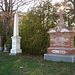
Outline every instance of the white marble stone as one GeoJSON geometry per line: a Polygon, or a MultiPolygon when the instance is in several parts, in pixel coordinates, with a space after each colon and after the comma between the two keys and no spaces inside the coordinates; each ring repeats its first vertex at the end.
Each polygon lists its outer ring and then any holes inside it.
{"type": "Polygon", "coordinates": [[[14,33],[12,37],[11,36],[12,40],[12,49],[10,50],[10,54],[8,55],[15,55],[19,53],[22,53],[22,50],[20,48],[20,41],[21,37],[19,36],[19,32],[18,19],[18,15],[19,14],[15,13],[14,20],[14,33]]]}
{"type": "Polygon", "coordinates": [[[2,52],[8,52],[8,50],[5,44],[4,45],[4,51],[2,52]]]}
{"type": "Polygon", "coordinates": [[[19,35],[19,30],[18,21],[19,23],[18,19],[18,15],[19,14],[15,13],[14,18],[14,31],[13,36],[15,36],[19,35]]]}
{"type": "Polygon", "coordinates": [[[50,52],[54,53],[58,53],[59,55],[59,53],[64,54],[68,53],[64,50],[53,50],[50,52]]]}
{"type": "Polygon", "coordinates": [[[53,28],[50,32],[49,30],[49,33],[56,32],[53,28]]]}
{"type": "Polygon", "coordinates": [[[69,30],[65,28],[64,28],[60,31],[63,32],[69,32],[69,30]]]}

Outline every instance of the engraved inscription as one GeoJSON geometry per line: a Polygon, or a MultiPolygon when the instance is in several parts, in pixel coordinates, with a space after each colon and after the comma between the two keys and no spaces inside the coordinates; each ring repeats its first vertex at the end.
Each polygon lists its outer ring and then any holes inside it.
{"type": "Polygon", "coordinates": [[[16,48],[14,44],[12,47],[12,48],[16,48]]]}
{"type": "Polygon", "coordinates": [[[66,41],[67,42],[70,40],[63,37],[56,37],[55,39],[51,39],[52,42],[54,42],[54,45],[64,46],[66,41]]]}
{"type": "Polygon", "coordinates": [[[20,40],[17,40],[17,43],[20,44],[20,40]]]}
{"type": "Polygon", "coordinates": [[[13,42],[12,43],[12,48],[14,49],[15,48],[15,44],[17,43],[13,42]]]}
{"type": "Polygon", "coordinates": [[[59,54],[64,54],[68,53],[64,50],[53,50],[50,52],[55,53],[59,53],[57,54],[61,53],[59,54]]]}
{"type": "Polygon", "coordinates": [[[15,42],[12,42],[13,45],[15,45],[15,42]]]}
{"type": "Polygon", "coordinates": [[[11,50],[12,52],[10,53],[15,53],[15,50],[11,50]]]}

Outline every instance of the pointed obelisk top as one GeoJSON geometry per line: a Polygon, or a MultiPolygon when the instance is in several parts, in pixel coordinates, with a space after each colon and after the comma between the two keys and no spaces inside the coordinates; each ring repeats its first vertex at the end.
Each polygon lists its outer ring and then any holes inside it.
{"type": "Polygon", "coordinates": [[[12,36],[19,36],[19,32],[18,21],[18,13],[16,12],[14,16],[14,35],[12,36]]]}
{"type": "Polygon", "coordinates": [[[60,23],[57,25],[63,25],[64,24],[63,15],[64,14],[66,13],[63,11],[64,7],[62,6],[61,6],[58,13],[56,14],[59,15],[60,19],[60,23]]]}

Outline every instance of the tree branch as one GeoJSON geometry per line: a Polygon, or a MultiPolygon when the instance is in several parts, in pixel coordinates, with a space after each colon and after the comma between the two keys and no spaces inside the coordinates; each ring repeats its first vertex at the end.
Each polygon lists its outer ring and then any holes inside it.
{"type": "Polygon", "coordinates": [[[73,5],[74,1],[70,0],[66,1],[69,2],[70,1],[73,5]]]}

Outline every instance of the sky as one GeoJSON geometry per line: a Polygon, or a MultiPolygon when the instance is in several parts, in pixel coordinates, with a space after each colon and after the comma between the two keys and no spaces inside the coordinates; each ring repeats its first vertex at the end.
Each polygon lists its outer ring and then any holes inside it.
{"type": "MultiPolygon", "coordinates": [[[[22,12],[27,12],[27,11],[29,7],[33,7],[33,3],[29,4],[29,5],[24,8],[26,9],[22,9],[22,12]]],[[[64,1],[65,0],[52,0],[52,4],[55,4],[56,2],[60,2],[60,3],[64,1]]]]}
{"type": "Polygon", "coordinates": [[[52,2],[53,4],[57,2],[63,2],[65,0],[52,0],[52,2]]]}

